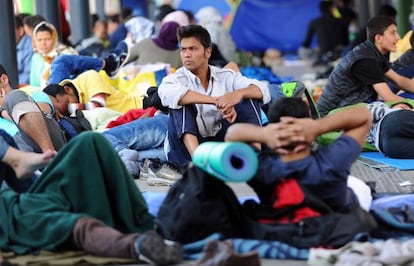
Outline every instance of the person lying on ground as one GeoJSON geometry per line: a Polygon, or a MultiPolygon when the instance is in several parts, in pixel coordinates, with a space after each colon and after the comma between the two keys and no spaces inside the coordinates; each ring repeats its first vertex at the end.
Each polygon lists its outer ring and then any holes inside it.
{"type": "MultiPolygon", "coordinates": [[[[127,258],[149,262],[158,265],[178,264],[182,259],[181,245],[175,242],[163,240],[154,230],[154,217],[149,213],[145,200],[117,154],[106,139],[101,134],[93,132],[84,132],[73,139],[51,160],[43,170],[41,175],[30,187],[27,193],[19,193],[9,189],[0,190],[0,215],[2,231],[0,238],[0,247],[2,251],[12,251],[18,254],[24,254],[41,251],[81,250],[96,256],[127,258]]],[[[21,169],[25,168],[28,175],[30,170],[44,165],[55,154],[51,151],[47,151],[42,154],[36,155],[19,153],[21,166],[15,168],[17,173],[22,173],[21,169]]],[[[8,150],[1,160],[5,163],[16,160],[8,150]]]]}
{"type": "Polygon", "coordinates": [[[66,143],[66,139],[56,120],[51,116],[53,107],[52,104],[46,103],[35,103],[31,97],[21,90],[13,90],[10,85],[8,76],[4,67],[0,64],[0,86],[2,98],[0,96],[0,117],[7,119],[14,122],[20,131],[13,137],[20,149],[27,151],[44,152],[48,150],[58,150],[66,143]]]}
{"type": "Polygon", "coordinates": [[[133,176],[138,177],[140,174],[140,162],[144,162],[147,159],[153,159],[158,158],[162,163],[167,161],[164,150],[164,142],[167,136],[168,122],[168,115],[164,114],[159,114],[155,116],[137,119],[127,123],[108,129],[102,133],[118,153],[125,164],[128,170],[133,176]]]}
{"type": "Polygon", "coordinates": [[[371,128],[367,137],[367,142],[373,145],[387,157],[403,159],[414,159],[414,125],[412,122],[414,118],[414,113],[413,106],[407,102],[397,102],[389,106],[385,103],[381,102],[373,102],[367,105],[373,116],[373,123],[371,128]]]}
{"type": "Polygon", "coordinates": [[[110,50],[108,54],[101,58],[97,57],[82,55],[67,55],[65,54],[59,55],[51,62],[50,69],[50,74],[47,81],[47,84],[52,84],[59,83],[66,79],[74,79],[81,74],[89,70],[94,70],[98,72],[102,70],[106,73],[108,77],[113,78],[117,77],[119,71],[125,64],[129,56],[128,51],[128,47],[124,41],[114,49],[110,50]]]}
{"type": "MultiPolygon", "coordinates": [[[[93,108],[98,107],[106,107],[110,109],[124,114],[132,109],[141,109],[143,106],[144,95],[128,94],[122,92],[114,87],[97,72],[94,70],[89,70],[84,72],[73,79],[66,79],[58,83],[64,88],[64,93],[62,94],[58,91],[50,89],[43,90],[45,93],[63,102],[87,104],[93,108]]],[[[54,83],[50,83],[49,85],[56,84],[54,83]]]]}

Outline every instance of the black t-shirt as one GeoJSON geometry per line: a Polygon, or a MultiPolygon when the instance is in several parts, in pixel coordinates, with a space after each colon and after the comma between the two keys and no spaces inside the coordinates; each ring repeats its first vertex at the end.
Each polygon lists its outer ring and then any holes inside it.
{"type": "Polygon", "coordinates": [[[371,86],[378,83],[386,82],[384,73],[385,74],[390,68],[388,64],[380,65],[373,59],[362,59],[355,62],[351,68],[351,72],[354,77],[359,81],[367,86],[371,86]]]}
{"type": "Polygon", "coordinates": [[[390,68],[388,64],[379,65],[376,60],[370,59],[362,59],[355,62],[351,68],[351,72],[354,77],[360,82],[365,85],[372,88],[373,92],[371,99],[368,102],[377,100],[378,94],[373,88],[372,85],[379,83],[386,82],[384,73],[388,71],[390,68]]]}

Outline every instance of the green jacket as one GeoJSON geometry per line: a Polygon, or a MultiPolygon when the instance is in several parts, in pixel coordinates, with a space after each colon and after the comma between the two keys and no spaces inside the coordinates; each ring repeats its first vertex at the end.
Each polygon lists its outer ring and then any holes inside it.
{"type": "Polygon", "coordinates": [[[84,132],[73,139],[65,146],[45,169],[39,178],[26,193],[19,194],[9,189],[0,192],[0,220],[3,231],[0,237],[0,249],[9,250],[20,254],[34,251],[47,250],[73,249],[72,238],[72,229],[79,218],[88,216],[99,219],[108,225],[124,233],[143,232],[154,228],[154,218],[149,212],[144,198],[119,157],[110,144],[101,134],[92,132],[84,132]]]}

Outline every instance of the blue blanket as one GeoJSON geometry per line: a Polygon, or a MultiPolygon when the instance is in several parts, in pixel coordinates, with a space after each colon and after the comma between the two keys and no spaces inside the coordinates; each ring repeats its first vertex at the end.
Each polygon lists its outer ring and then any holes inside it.
{"type": "Polygon", "coordinates": [[[414,159],[400,159],[390,158],[379,152],[361,152],[361,157],[369,159],[382,164],[397,168],[397,169],[402,170],[414,170],[414,159]]]}
{"type": "MultiPolygon", "coordinates": [[[[230,239],[233,244],[234,253],[246,253],[250,251],[256,250],[261,258],[272,259],[285,259],[306,260],[309,255],[309,249],[300,249],[278,241],[253,240],[251,239],[230,239]]],[[[184,245],[184,259],[189,260],[196,260],[201,256],[204,245],[210,241],[215,240],[222,239],[221,235],[217,233],[210,236],[205,239],[184,245]]],[[[166,192],[149,192],[147,191],[142,193],[148,205],[149,211],[152,214],[156,216],[162,202],[166,196],[166,192]]],[[[247,196],[238,198],[242,204],[245,200],[252,199],[258,201],[257,196],[247,196]]]]}

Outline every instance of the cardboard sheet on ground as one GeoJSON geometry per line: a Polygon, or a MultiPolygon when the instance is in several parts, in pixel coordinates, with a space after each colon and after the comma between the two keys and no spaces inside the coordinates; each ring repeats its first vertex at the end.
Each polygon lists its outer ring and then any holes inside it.
{"type": "Polygon", "coordinates": [[[362,152],[361,155],[362,159],[360,161],[364,163],[362,160],[365,159],[371,160],[372,161],[365,161],[367,165],[376,168],[381,168],[381,164],[382,165],[393,167],[399,170],[414,170],[414,159],[400,159],[390,158],[379,152],[362,152]],[[373,160],[373,162],[375,164],[369,165],[373,160]],[[375,163],[376,163],[378,164],[376,166],[375,163]]]}

